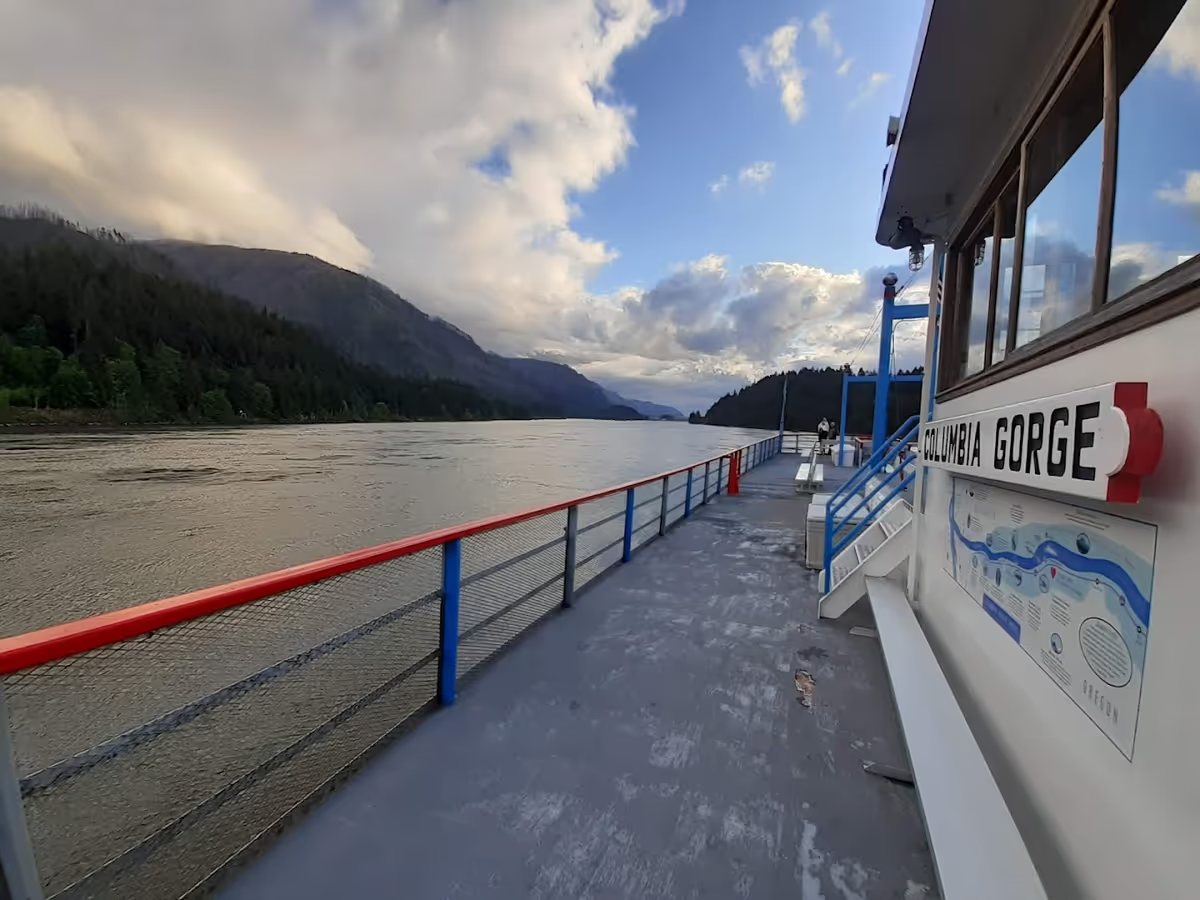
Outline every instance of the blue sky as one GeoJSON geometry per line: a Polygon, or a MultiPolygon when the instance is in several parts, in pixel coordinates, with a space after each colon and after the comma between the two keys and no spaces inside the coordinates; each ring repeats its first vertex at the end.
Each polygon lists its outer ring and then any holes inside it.
{"type": "MultiPolygon", "coordinates": [[[[128,233],[306,252],[379,279],[425,311],[452,321],[495,352],[556,358],[629,396],[698,409],[764,373],[799,364],[869,363],[870,348],[854,358],[871,328],[885,268],[904,269],[904,257],[873,245],[888,116],[899,113],[923,0],[257,0],[209,0],[199,3],[123,0],[123,16],[111,16],[103,4],[0,0],[0,200],[45,204],[85,223],[117,226],[128,233]]],[[[921,359],[923,322],[900,328],[897,347],[905,365],[921,359]]],[[[928,287],[925,271],[909,290],[915,297],[928,287]]]]}
{"type": "Polygon", "coordinates": [[[638,111],[633,125],[637,142],[625,167],[607,178],[595,193],[581,198],[580,232],[614,243],[621,254],[592,285],[601,292],[630,284],[653,285],[667,265],[718,252],[728,256],[733,267],[765,260],[798,260],[839,273],[899,259],[873,243],[874,223],[880,196],[880,176],[886,157],[884,138],[888,115],[899,113],[923,3],[918,0],[876,3],[799,0],[710,0],[690,3],[684,14],[665,23],[618,61],[612,88],[638,111]],[[738,51],[791,22],[799,26],[795,56],[805,71],[806,114],[797,123],[789,120],[773,84],[751,85],[738,51]],[[737,173],[759,160],[775,164],[771,180],[760,186],[736,183],[737,173]],[[834,39],[843,47],[841,57],[819,44],[810,22],[826,11],[834,39]],[[851,107],[873,72],[889,77],[875,93],[851,107]],[[718,195],[708,190],[723,175],[733,182],[718,195]],[[850,72],[840,77],[836,69],[850,58],[850,72]]]}

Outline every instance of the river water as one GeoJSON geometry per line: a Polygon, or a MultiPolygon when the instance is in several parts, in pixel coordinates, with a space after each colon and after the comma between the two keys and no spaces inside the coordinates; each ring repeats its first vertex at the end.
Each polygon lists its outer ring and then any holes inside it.
{"type": "Polygon", "coordinates": [[[68,434],[0,434],[0,634],[9,635],[265,572],[466,521],[546,503],[684,465],[764,437],[764,432],[660,422],[545,421],[519,422],[321,425],[242,429],[177,430],[68,434]]]}

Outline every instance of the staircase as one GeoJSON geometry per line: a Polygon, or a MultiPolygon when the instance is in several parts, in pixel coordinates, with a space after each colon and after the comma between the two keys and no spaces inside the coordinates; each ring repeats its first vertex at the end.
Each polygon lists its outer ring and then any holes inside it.
{"type": "Polygon", "coordinates": [[[837,492],[827,497],[816,495],[809,516],[824,516],[824,555],[820,583],[823,594],[820,604],[820,617],[837,619],[867,593],[866,577],[886,577],[896,571],[907,559],[911,549],[910,527],[912,519],[912,506],[902,495],[915,478],[916,460],[906,453],[908,444],[917,438],[918,420],[915,415],[901,426],[837,492]]]}

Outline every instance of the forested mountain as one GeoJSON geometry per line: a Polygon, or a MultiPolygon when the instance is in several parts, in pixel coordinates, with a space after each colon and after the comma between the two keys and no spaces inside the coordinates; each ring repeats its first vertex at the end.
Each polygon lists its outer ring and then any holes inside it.
{"type": "MultiPolygon", "coordinates": [[[[787,373],[788,391],[785,428],[790,431],[813,432],[823,416],[836,425],[840,421],[843,375],[851,371],[847,368],[803,369],[787,373]]],[[[778,429],[784,375],[777,372],[718,400],[703,417],[694,414],[690,419],[710,424],[769,429],[778,429]]],[[[875,383],[850,384],[846,431],[853,434],[868,434],[872,431],[875,383]]],[[[919,382],[893,383],[889,395],[888,432],[892,432],[919,410],[921,387],[919,382]]],[[[909,373],[897,374],[918,374],[923,370],[918,368],[909,373]]]]}
{"type": "Polygon", "coordinates": [[[470,336],[449,323],[425,313],[377,281],[303,254],[176,241],[150,242],[190,278],[310,326],[350,358],[401,375],[452,378],[541,414],[599,418],[642,418],[630,402],[611,394],[566,365],[543,360],[506,358],[484,350],[470,336]]]}
{"type": "Polygon", "coordinates": [[[469,386],[444,380],[406,379],[346,359],[305,328],[194,283],[146,271],[140,256],[147,251],[110,233],[88,235],[76,232],[69,242],[33,242],[20,249],[0,248],[0,415],[11,415],[13,407],[105,410],[108,421],[235,421],[242,418],[261,420],[514,417],[524,412],[511,404],[486,397],[469,386]]]}

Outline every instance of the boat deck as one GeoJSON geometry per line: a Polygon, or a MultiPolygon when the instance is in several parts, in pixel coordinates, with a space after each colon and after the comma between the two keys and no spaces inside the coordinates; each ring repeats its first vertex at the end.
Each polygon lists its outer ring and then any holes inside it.
{"type": "MultiPolygon", "coordinates": [[[[465,686],[456,705],[438,710],[386,749],[224,885],[217,895],[228,900],[352,897],[797,898],[934,897],[934,873],[913,788],[864,773],[864,762],[907,766],[878,642],[848,630],[872,622],[865,603],[835,622],[818,621],[816,574],[802,567],[806,501],[793,492],[797,456],[783,454],[743,477],[741,497],[719,497],[580,595],[574,607],[545,621],[465,686]]],[[[828,491],[853,471],[826,464],[828,491]]]]}

